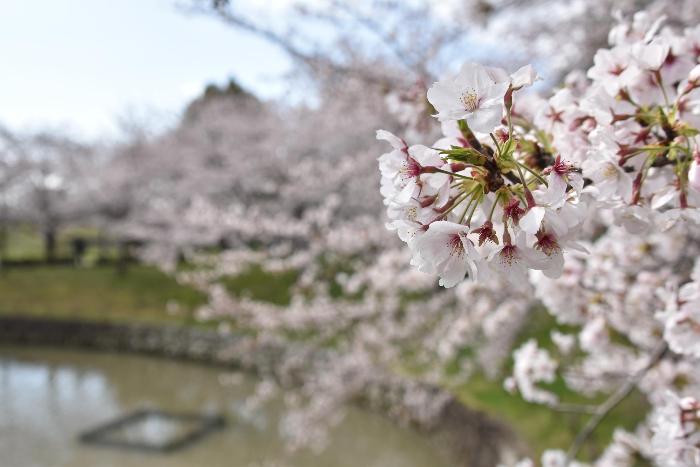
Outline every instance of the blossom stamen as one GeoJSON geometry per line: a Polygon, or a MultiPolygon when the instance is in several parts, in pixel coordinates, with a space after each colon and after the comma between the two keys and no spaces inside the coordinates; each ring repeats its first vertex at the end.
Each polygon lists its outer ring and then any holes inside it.
{"type": "Polygon", "coordinates": [[[417,178],[422,172],[422,168],[420,164],[416,160],[411,157],[407,157],[406,160],[399,170],[402,179],[408,179],[417,178]]]}
{"type": "Polygon", "coordinates": [[[516,245],[508,244],[503,247],[499,253],[499,258],[501,263],[505,265],[511,266],[515,263],[519,262],[518,248],[516,245]]]}
{"type": "Polygon", "coordinates": [[[474,89],[470,89],[461,95],[460,100],[463,105],[465,110],[469,112],[473,112],[479,108],[480,100],[479,96],[474,89]]]}
{"type": "Polygon", "coordinates": [[[464,246],[461,239],[459,234],[453,234],[448,237],[447,244],[450,250],[450,256],[454,256],[461,257],[464,255],[464,246]]]}
{"type": "Polygon", "coordinates": [[[520,202],[517,198],[513,197],[503,209],[504,211],[504,217],[512,219],[513,223],[517,225],[520,219],[525,213],[525,209],[520,207],[520,202]]]}
{"type": "Polygon", "coordinates": [[[480,247],[488,240],[492,241],[493,243],[498,244],[499,242],[498,237],[491,221],[486,221],[482,226],[478,228],[473,230],[472,233],[479,233],[479,239],[478,243],[480,247]]]}
{"type": "Polygon", "coordinates": [[[540,230],[536,235],[537,241],[534,245],[536,249],[540,250],[548,256],[551,256],[560,252],[561,248],[553,234],[540,230]]]}

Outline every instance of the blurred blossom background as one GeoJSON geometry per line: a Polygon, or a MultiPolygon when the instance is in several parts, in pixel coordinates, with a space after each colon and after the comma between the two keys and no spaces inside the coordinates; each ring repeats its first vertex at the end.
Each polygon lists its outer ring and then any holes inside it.
{"type": "MultiPolygon", "coordinates": [[[[125,0],[40,0],[29,2],[2,0],[0,4],[0,275],[0,450],[6,466],[151,465],[416,465],[496,465],[496,451],[506,444],[514,457],[569,443],[585,420],[575,414],[557,414],[508,395],[500,382],[512,367],[511,348],[552,331],[553,319],[515,293],[465,282],[452,289],[438,288],[436,278],[409,267],[410,254],[386,227],[376,159],[385,149],[374,137],[379,127],[403,135],[409,143],[435,140],[441,130],[424,93],[439,76],[458,70],[464,61],[477,61],[513,70],[532,62],[542,79],[531,92],[544,95],[582,77],[570,71],[588,69],[613,24],[642,8],[680,28],[700,21],[700,4],[695,0],[405,0],[125,0]],[[168,456],[85,444],[80,434],[143,407],[225,416],[226,427],[168,456]],[[486,412],[488,431],[474,422],[486,412]],[[446,406],[455,420],[445,422],[446,406]],[[219,364],[204,367],[193,360],[219,364]]],[[[640,420],[641,398],[631,397],[615,412],[588,449],[599,455],[616,425],[632,427],[640,420]]],[[[168,423],[134,427],[130,439],[164,441],[183,428],[168,423]]]]}

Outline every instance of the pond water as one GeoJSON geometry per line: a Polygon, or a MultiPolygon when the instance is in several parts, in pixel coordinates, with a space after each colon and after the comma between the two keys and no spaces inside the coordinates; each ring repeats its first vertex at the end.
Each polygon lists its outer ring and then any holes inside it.
{"type": "MultiPolygon", "coordinates": [[[[137,467],[199,467],[279,467],[285,466],[440,467],[446,464],[425,438],[409,429],[400,428],[379,415],[351,407],[344,421],[332,431],[329,445],[317,455],[306,450],[289,453],[278,433],[281,402],[268,404],[252,413],[243,409],[246,400],[253,392],[256,382],[251,376],[239,374],[235,378],[219,369],[200,365],[147,357],[48,349],[0,347],[0,464],[4,467],[137,467]],[[155,408],[167,411],[225,415],[227,423],[225,427],[180,450],[167,453],[129,451],[112,447],[87,445],[78,441],[81,433],[139,409],[155,408]]],[[[156,419],[140,429],[146,436],[174,430],[156,419]]]]}

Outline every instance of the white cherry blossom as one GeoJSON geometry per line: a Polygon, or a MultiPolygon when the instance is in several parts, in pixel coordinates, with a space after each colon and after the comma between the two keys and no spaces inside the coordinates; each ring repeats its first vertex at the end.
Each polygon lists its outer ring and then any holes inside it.
{"type": "Polygon", "coordinates": [[[447,78],[437,82],[428,90],[427,97],[430,102],[438,112],[437,117],[442,121],[466,119],[472,130],[484,133],[489,133],[497,126],[503,116],[504,106],[503,99],[510,84],[508,79],[499,80],[505,72],[498,69],[491,69],[475,63],[465,63],[456,76],[447,78]]]}

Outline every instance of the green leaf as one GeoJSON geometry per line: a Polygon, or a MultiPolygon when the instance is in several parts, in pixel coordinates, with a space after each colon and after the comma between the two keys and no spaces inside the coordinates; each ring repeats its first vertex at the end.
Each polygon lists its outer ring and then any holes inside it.
{"type": "Polygon", "coordinates": [[[697,129],[687,126],[684,125],[677,129],[678,134],[687,137],[693,137],[699,135],[700,133],[697,129]]]}
{"type": "Polygon", "coordinates": [[[451,149],[447,149],[439,150],[442,155],[446,156],[446,158],[452,161],[467,163],[477,166],[483,166],[486,160],[485,156],[472,148],[467,148],[455,146],[452,146],[451,149]]]}
{"type": "Polygon", "coordinates": [[[513,154],[516,146],[513,139],[509,138],[506,142],[501,148],[501,157],[504,159],[508,160],[512,160],[513,158],[513,154]]]}

